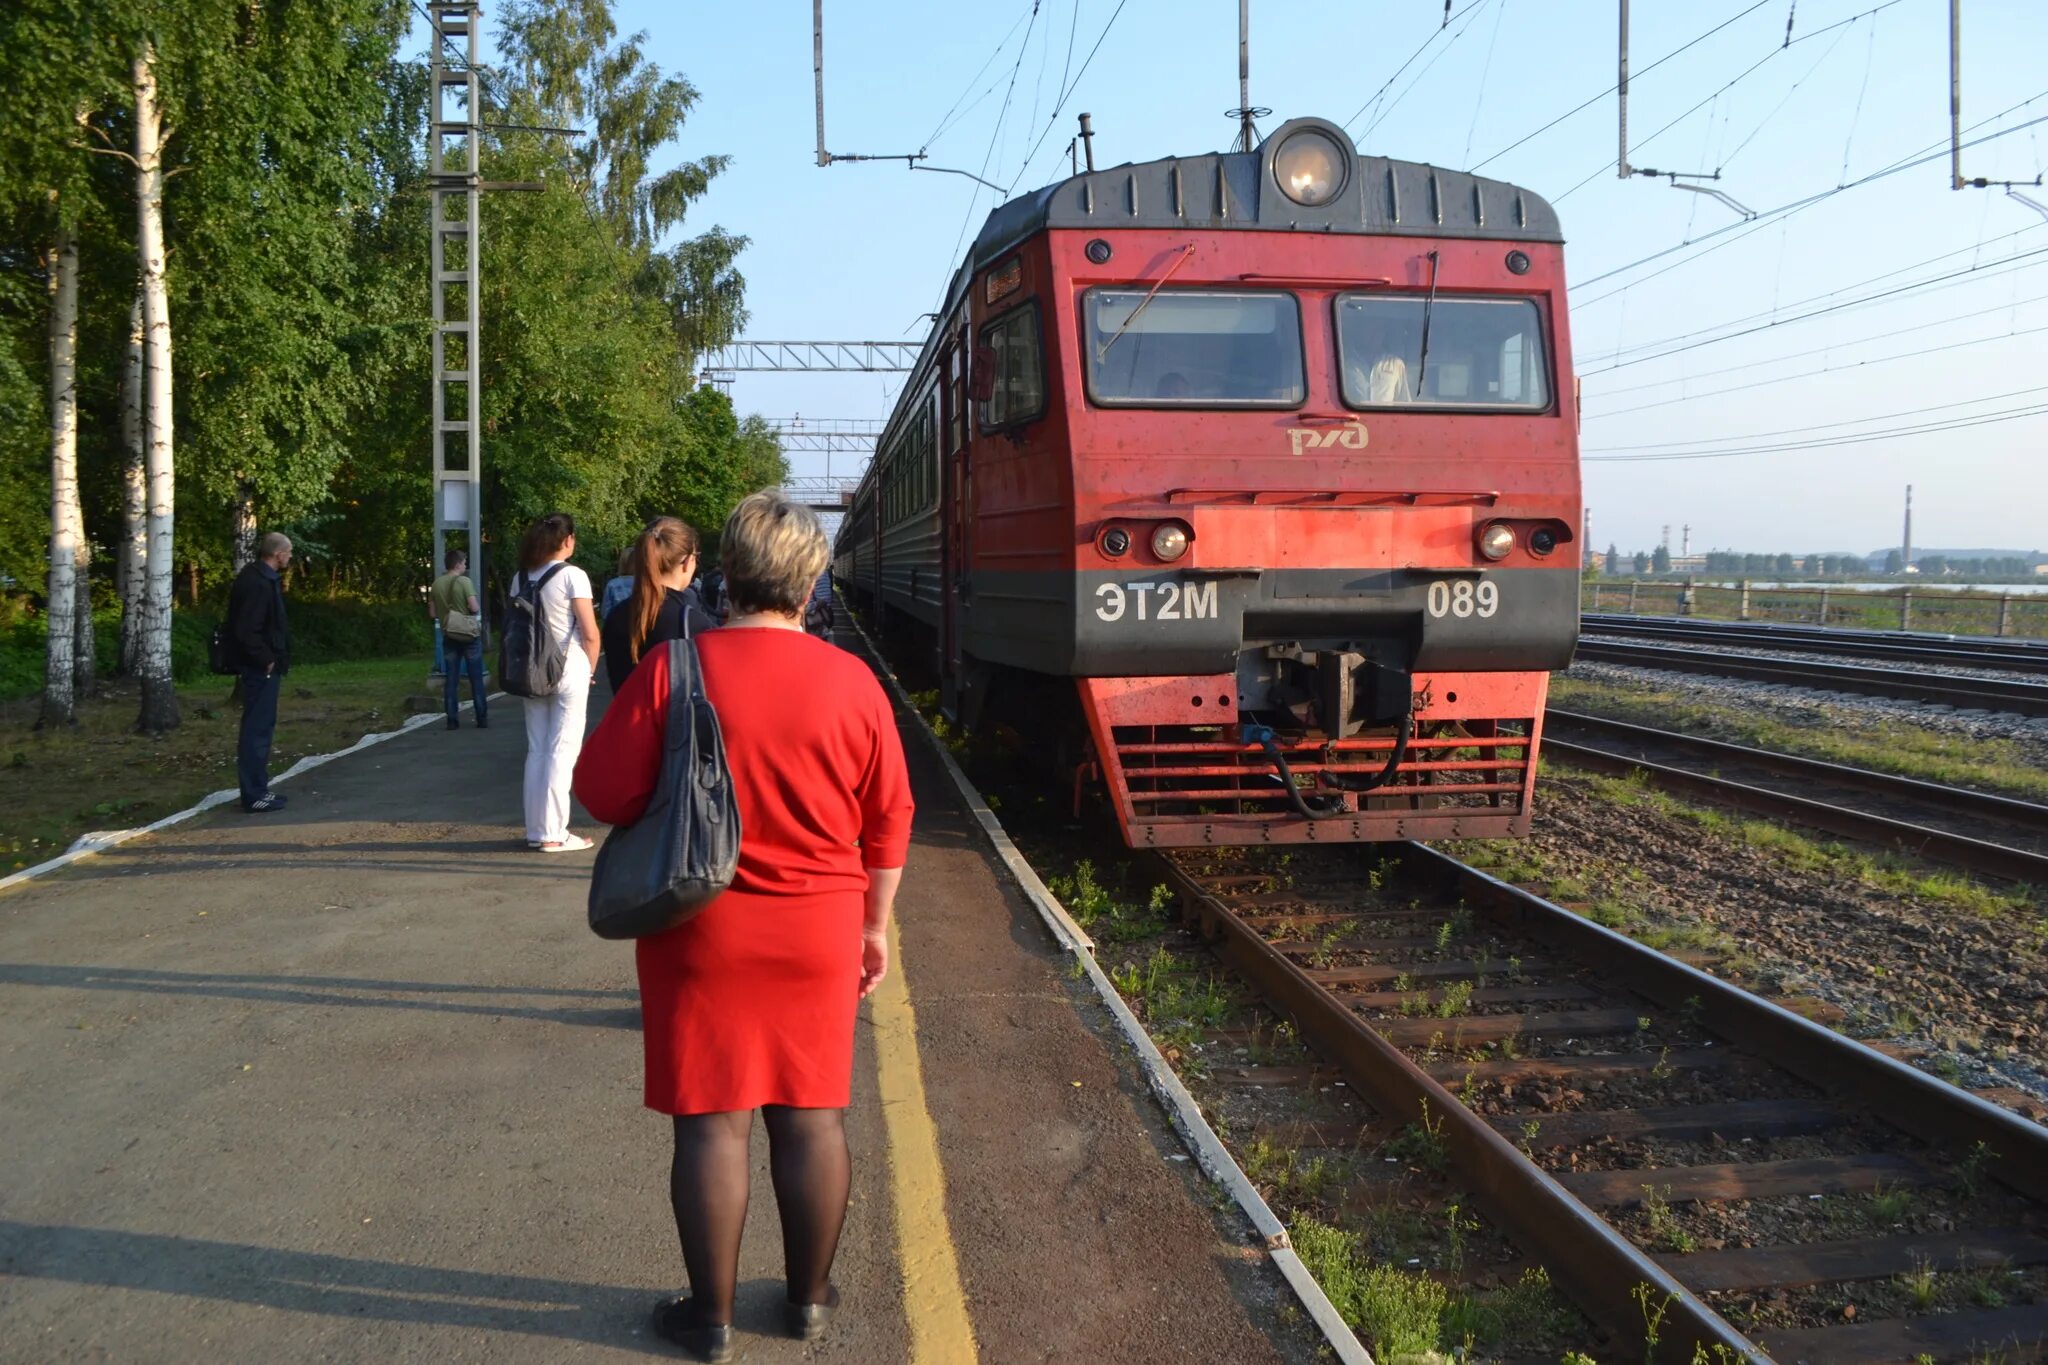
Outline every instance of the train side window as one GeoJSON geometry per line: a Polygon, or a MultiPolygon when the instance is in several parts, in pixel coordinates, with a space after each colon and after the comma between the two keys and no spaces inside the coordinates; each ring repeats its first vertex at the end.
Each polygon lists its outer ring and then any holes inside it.
{"type": "Polygon", "coordinates": [[[979,422],[982,430],[992,430],[1034,419],[1043,411],[1045,394],[1037,312],[1035,305],[1028,303],[1005,314],[980,330],[981,343],[993,352],[995,375],[992,397],[980,404],[979,422]]]}

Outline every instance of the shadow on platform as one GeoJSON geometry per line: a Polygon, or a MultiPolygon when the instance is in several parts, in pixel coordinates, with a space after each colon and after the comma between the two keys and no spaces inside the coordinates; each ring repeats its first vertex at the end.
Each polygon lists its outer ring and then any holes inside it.
{"type": "Polygon", "coordinates": [[[347,978],[177,972],[160,970],[52,964],[0,963],[0,985],[175,995],[281,1004],[410,1010],[524,1019],[560,1024],[635,1029],[641,1024],[635,991],[392,981],[347,978]],[[514,1003],[518,998],[534,996],[619,1001],[613,1006],[545,1006],[514,1003]],[[424,998],[433,995],[494,995],[510,998],[502,1003],[475,1003],[424,998]],[[379,992],[374,994],[345,994],[350,991],[379,992]]]}

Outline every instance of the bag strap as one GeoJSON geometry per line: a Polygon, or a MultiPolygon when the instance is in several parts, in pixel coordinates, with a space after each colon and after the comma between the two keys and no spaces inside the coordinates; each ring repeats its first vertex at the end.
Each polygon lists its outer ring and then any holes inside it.
{"type": "Polygon", "coordinates": [[[518,591],[521,596],[537,603],[539,594],[549,581],[566,566],[567,561],[556,561],[536,579],[529,576],[525,570],[520,571],[521,586],[518,591]]]}
{"type": "Polygon", "coordinates": [[[666,749],[677,752],[687,746],[692,736],[692,703],[702,693],[694,647],[685,639],[672,639],[668,644],[668,659],[671,678],[671,688],[667,711],[666,749]]]}

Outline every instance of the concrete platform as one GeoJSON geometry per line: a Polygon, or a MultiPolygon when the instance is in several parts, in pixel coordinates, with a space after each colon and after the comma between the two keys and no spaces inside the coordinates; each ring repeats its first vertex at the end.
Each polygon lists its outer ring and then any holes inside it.
{"type": "MultiPolygon", "coordinates": [[[[649,1306],[683,1279],[666,1200],[667,1122],[639,1107],[640,1057],[630,949],[589,936],[581,912],[590,855],[535,855],[517,841],[522,731],[509,698],[490,731],[423,729],[304,775],[279,817],[217,812],[0,895],[0,1361],[607,1361],[668,1353],[645,1326],[649,1306]]],[[[1241,1224],[1194,1175],[1153,1102],[1015,888],[997,875],[932,756],[907,734],[921,815],[899,912],[901,991],[880,993],[862,1013],[850,1129],[856,1158],[853,1200],[837,1273],[847,1303],[832,1339],[810,1349],[769,1335],[780,1290],[779,1242],[759,1133],[740,1307],[741,1358],[762,1361],[1301,1361],[1315,1352],[1299,1329],[1281,1325],[1286,1291],[1241,1224]]]]}

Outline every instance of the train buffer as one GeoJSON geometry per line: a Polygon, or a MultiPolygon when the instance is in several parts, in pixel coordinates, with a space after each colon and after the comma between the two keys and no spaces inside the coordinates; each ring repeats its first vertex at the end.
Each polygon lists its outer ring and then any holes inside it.
{"type": "MultiPolygon", "coordinates": [[[[640,1045],[630,949],[593,938],[581,924],[587,857],[541,858],[518,845],[521,727],[418,730],[293,779],[290,809],[261,823],[215,811],[0,894],[0,1360],[626,1361],[656,1351],[647,1310],[684,1279],[666,1199],[668,1125],[640,1106],[640,1045]]],[[[1309,1360],[1315,1344],[1277,1316],[1287,1290],[1235,1209],[1221,1214],[1160,1111],[1016,888],[1000,878],[932,755],[911,737],[920,822],[899,910],[901,982],[862,1009],[850,1127],[856,1179],[836,1276],[846,1301],[827,1354],[855,1361],[1309,1360]]],[[[739,1309],[745,1360],[807,1359],[806,1348],[773,1334],[782,1265],[759,1128],[739,1309]]]]}

